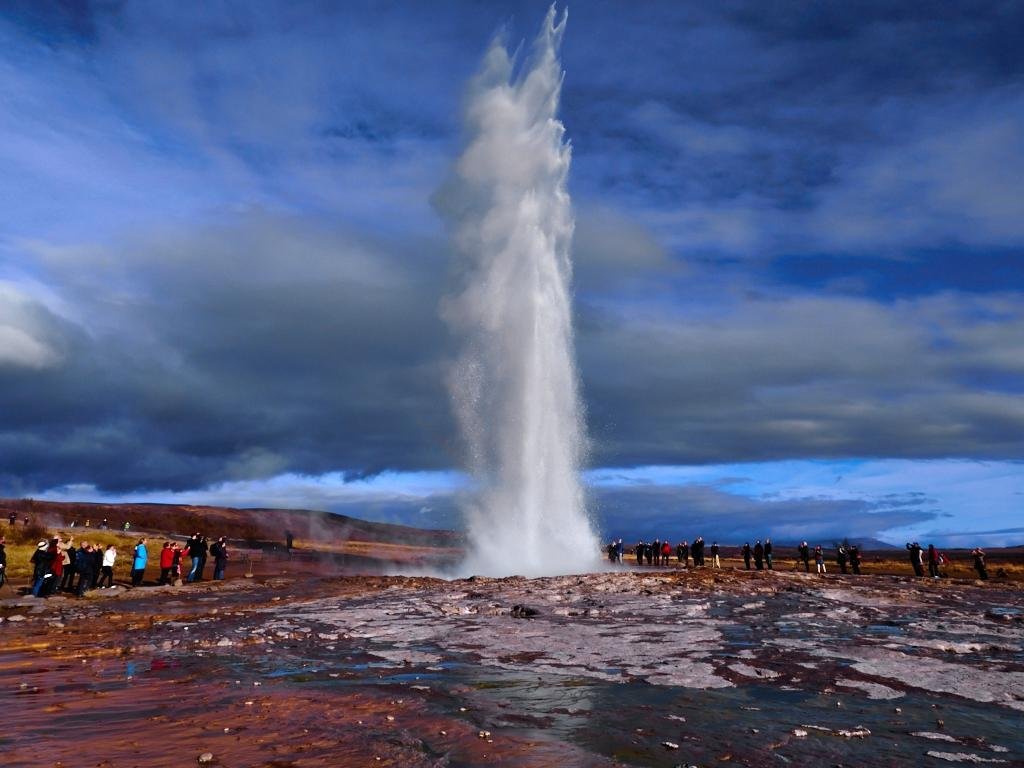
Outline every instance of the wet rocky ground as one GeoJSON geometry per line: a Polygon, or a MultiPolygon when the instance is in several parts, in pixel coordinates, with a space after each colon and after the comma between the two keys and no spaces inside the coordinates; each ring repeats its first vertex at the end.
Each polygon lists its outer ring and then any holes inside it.
{"type": "Polygon", "coordinates": [[[889,577],[820,577],[791,572],[627,570],[571,577],[445,580],[407,577],[267,578],[181,588],[122,590],[90,599],[0,600],[0,694],[4,715],[0,748],[5,766],[155,766],[196,763],[203,757],[220,766],[461,766],[742,765],[853,766],[987,764],[1024,766],[1024,595],[1019,585],[889,577]]]}

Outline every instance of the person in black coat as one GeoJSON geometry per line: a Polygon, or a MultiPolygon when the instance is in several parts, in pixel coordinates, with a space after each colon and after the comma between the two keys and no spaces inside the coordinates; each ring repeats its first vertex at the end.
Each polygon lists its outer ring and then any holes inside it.
{"type": "Polygon", "coordinates": [[[798,548],[799,557],[805,567],[805,572],[809,574],[810,549],[807,542],[803,541],[798,548]]]}
{"type": "Polygon", "coordinates": [[[860,575],[860,570],[861,558],[859,548],[857,545],[852,545],[849,550],[849,558],[852,572],[856,575],[860,575]]]}
{"type": "Polygon", "coordinates": [[[847,569],[848,554],[846,547],[842,544],[838,544],[836,550],[836,560],[842,574],[847,574],[847,569]]]}
{"type": "Polygon", "coordinates": [[[750,566],[752,551],[749,543],[745,543],[741,549],[741,554],[744,561],[745,567],[746,570],[750,570],[750,566]]]}
{"type": "Polygon", "coordinates": [[[643,541],[639,541],[635,548],[635,554],[638,565],[642,566],[644,558],[645,545],[643,541]]]}
{"type": "Polygon", "coordinates": [[[757,540],[754,547],[753,552],[756,570],[763,570],[764,549],[760,540],[757,540]]]}
{"type": "Polygon", "coordinates": [[[94,576],[93,569],[95,560],[93,556],[93,547],[84,541],[76,553],[76,562],[79,564],[77,568],[79,576],[76,593],[80,597],[84,596],[85,592],[92,587],[94,580],[94,576]]]}

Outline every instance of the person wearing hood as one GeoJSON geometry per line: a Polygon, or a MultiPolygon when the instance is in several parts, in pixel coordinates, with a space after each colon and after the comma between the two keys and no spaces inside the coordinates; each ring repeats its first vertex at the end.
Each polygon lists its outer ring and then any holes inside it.
{"type": "Polygon", "coordinates": [[[635,548],[635,553],[637,565],[642,567],[644,558],[645,543],[641,539],[637,544],[635,548]]]}
{"type": "Polygon", "coordinates": [[[752,551],[749,543],[745,543],[741,549],[741,553],[745,566],[745,570],[750,570],[750,567],[752,551]]]}
{"type": "Polygon", "coordinates": [[[763,562],[764,560],[764,549],[760,540],[757,540],[754,547],[753,552],[756,570],[763,570],[764,566],[763,562]]]}

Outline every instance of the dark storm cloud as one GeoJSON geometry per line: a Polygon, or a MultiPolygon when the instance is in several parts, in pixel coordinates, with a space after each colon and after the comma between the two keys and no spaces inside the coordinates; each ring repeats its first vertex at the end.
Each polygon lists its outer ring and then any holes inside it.
{"type": "Polygon", "coordinates": [[[443,336],[435,307],[444,273],[443,255],[426,243],[415,249],[358,239],[314,224],[253,214],[186,237],[162,233],[150,241],[134,241],[114,250],[48,249],[38,257],[79,313],[81,326],[64,323],[62,360],[38,372],[14,366],[0,370],[6,408],[0,462],[9,475],[38,488],[65,482],[93,482],[105,490],[156,487],[176,489],[291,470],[315,473],[343,467],[357,474],[410,466],[440,467],[449,464],[446,402],[440,385],[443,336]]]}

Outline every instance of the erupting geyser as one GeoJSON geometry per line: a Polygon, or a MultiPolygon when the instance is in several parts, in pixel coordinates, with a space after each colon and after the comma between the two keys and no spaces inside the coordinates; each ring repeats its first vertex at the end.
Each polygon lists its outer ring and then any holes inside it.
{"type": "Polygon", "coordinates": [[[574,224],[566,182],[571,157],[562,124],[556,117],[562,79],[558,53],[566,18],[557,23],[553,7],[521,71],[500,40],[491,46],[469,92],[466,117],[467,143],[443,196],[452,216],[456,248],[465,263],[463,292],[446,303],[443,314],[464,345],[450,382],[455,408],[468,451],[468,468],[477,484],[476,495],[466,511],[470,551],[466,567],[474,573],[540,575],[586,571],[598,567],[598,541],[587,515],[579,470],[586,446],[573,348],[570,245],[574,224]]]}

